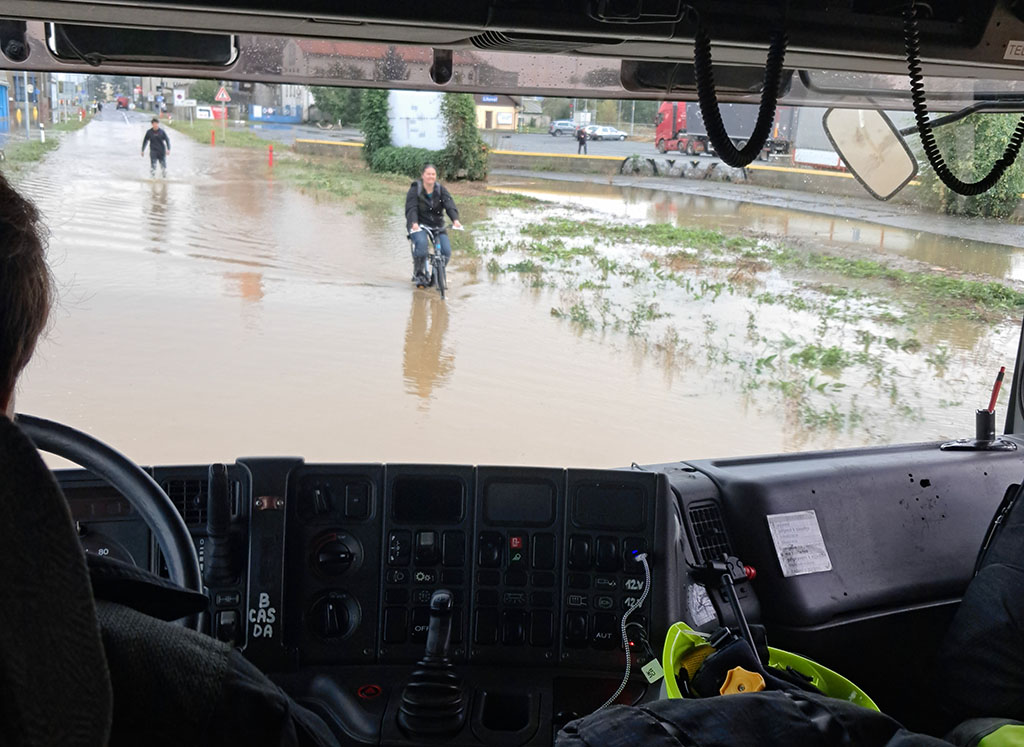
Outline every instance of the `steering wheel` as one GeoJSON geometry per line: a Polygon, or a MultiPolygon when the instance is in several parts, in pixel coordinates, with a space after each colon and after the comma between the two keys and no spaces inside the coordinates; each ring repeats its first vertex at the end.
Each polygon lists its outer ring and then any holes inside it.
{"type": "MultiPolygon", "coordinates": [[[[198,556],[195,545],[181,516],[170,499],[153,478],[123,454],[85,433],[59,423],[19,413],[15,421],[38,449],[54,454],[80,465],[105,481],[121,493],[142,518],[153,533],[165,560],[171,581],[191,591],[203,592],[198,556]]],[[[194,616],[185,623],[194,628],[198,623],[198,617],[194,616]]]]}

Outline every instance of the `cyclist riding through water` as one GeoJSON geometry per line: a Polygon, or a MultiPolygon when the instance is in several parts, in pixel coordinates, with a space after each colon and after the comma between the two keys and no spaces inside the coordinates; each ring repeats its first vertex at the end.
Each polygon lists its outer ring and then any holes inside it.
{"type": "Polygon", "coordinates": [[[445,230],[444,213],[451,218],[456,229],[462,228],[458,212],[451,195],[445,187],[437,181],[437,170],[433,164],[428,164],[423,167],[420,179],[412,182],[406,198],[406,209],[407,229],[411,238],[414,267],[413,281],[421,288],[430,284],[427,266],[428,244],[429,239],[425,231],[420,230],[422,224],[428,227],[438,236],[445,265],[451,257],[451,246],[445,230]]]}

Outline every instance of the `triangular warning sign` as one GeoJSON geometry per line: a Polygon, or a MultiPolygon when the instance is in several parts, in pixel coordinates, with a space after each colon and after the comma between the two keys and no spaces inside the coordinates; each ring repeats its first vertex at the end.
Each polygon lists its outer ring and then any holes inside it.
{"type": "Polygon", "coordinates": [[[215,101],[220,102],[230,102],[231,98],[224,86],[221,86],[217,93],[215,97],[215,101]]]}

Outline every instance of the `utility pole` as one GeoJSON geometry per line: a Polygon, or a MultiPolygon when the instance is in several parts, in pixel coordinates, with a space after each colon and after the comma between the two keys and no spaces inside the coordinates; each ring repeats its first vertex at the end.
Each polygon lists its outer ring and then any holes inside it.
{"type": "Polygon", "coordinates": [[[635,109],[635,105],[636,101],[633,99],[632,104],[630,133],[631,137],[634,133],[635,109]]]}
{"type": "Polygon", "coordinates": [[[26,139],[30,138],[30,113],[29,104],[28,81],[27,71],[23,71],[23,82],[24,104],[26,139]]]}

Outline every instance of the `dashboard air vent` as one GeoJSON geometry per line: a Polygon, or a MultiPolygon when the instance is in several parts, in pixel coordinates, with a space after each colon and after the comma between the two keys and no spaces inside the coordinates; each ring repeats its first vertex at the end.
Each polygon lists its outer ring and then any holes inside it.
{"type": "Polygon", "coordinates": [[[696,547],[699,562],[718,558],[730,552],[729,544],[724,525],[718,505],[712,502],[702,502],[688,507],[688,516],[690,528],[696,547]]]}
{"type": "Polygon", "coordinates": [[[191,480],[172,479],[164,481],[162,487],[175,505],[187,525],[206,523],[207,509],[208,481],[197,479],[191,480]]]}
{"type": "MultiPolygon", "coordinates": [[[[162,482],[162,487],[176,507],[187,525],[201,525],[206,523],[208,507],[208,479],[167,479],[162,482]]],[[[230,487],[232,516],[239,516],[239,502],[241,485],[238,480],[230,480],[230,487]]]]}

